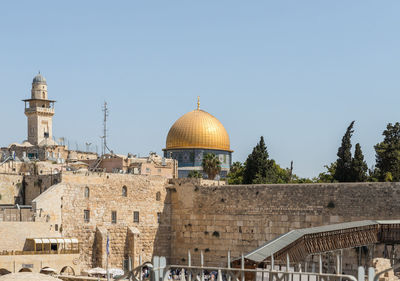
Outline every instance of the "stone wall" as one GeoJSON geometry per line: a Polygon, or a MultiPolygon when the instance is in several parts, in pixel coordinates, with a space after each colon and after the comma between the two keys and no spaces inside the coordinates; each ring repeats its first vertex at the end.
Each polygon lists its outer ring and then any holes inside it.
{"type": "Polygon", "coordinates": [[[1,222],[0,227],[0,251],[20,251],[24,250],[24,246],[27,238],[41,238],[60,237],[60,234],[52,229],[49,223],[35,222],[1,222]]]}
{"type": "Polygon", "coordinates": [[[24,268],[29,268],[33,272],[39,273],[43,268],[48,267],[55,269],[58,275],[66,267],[72,268],[74,272],[78,273],[82,270],[78,262],[79,254],[47,254],[33,255],[25,254],[23,255],[0,255],[0,268],[5,269],[13,273],[18,272],[24,268]]]}
{"type": "Polygon", "coordinates": [[[180,185],[177,180],[175,186],[170,188],[172,216],[171,220],[172,232],[171,263],[183,263],[187,258],[187,251],[191,250],[194,263],[198,262],[200,250],[204,252],[206,262],[210,264],[222,264],[226,262],[227,251],[231,249],[233,258],[252,250],[277,236],[296,228],[304,228],[350,221],[356,221],[368,219],[400,219],[400,183],[357,183],[335,184],[307,184],[227,186],[211,186],[207,187],[187,181],[180,185]]]}
{"type": "Polygon", "coordinates": [[[16,221],[14,222],[21,221],[25,222],[30,221],[34,221],[34,213],[32,209],[30,208],[21,208],[19,209],[15,206],[1,206],[0,209],[0,222],[9,222],[16,221]]]}
{"type": "Polygon", "coordinates": [[[51,186],[61,182],[62,173],[58,173],[57,174],[35,175],[29,175],[25,176],[25,187],[24,192],[25,204],[27,205],[31,205],[33,200],[46,190],[51,186]]]}
{"type": "Polygon", "coordinates": [[[22,193],[21,195],[23,184],[23,176],[15,174],[0,174],[0,204],[9,204],[22,203],[20,199],[22,198],[22,193]]]}

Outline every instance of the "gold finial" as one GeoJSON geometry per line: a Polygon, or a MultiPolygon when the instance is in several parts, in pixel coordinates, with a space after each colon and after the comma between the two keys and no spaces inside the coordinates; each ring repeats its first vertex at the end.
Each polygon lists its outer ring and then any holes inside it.
{"type": "Polygon", "coordinates": [[[200,96],[197,96],[197,110],[200,110],[200,96]]]}

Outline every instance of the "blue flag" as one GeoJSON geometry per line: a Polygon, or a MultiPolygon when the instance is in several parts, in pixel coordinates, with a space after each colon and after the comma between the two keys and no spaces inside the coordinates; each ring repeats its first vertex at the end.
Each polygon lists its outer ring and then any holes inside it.
{"type": "Polygon", "coordinates": [[[107,238],[106,251],[107,255],[109,255],[109,237],[107,234],[107,238]]]}

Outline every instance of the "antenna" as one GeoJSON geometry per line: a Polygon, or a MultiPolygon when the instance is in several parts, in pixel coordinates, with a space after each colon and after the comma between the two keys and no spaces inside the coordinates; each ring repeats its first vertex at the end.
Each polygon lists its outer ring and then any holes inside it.
{"type": "Polygon", "coordinates": [[[107,102],[104,102],[104,104],[102,110],[104,114],[103,127],[103,135],[101,138],[103,139],[102,150],[102,154],[103,156],[106,152],[107,151],[111,152],[109,148],[107,146],[107,118],[109,115],[109,111],[107,106],[107,102]]]}

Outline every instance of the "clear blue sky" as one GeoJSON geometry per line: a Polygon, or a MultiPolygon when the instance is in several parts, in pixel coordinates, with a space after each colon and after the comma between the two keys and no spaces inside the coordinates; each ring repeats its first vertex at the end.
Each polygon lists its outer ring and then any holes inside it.
{"type": "Polygon", "coordinates": [[[73,149],[77,141],[82,150],[86,141],[100,144],[102,120],[101,105],[106,100],[110,105],[109,144],[115,152],[147,155],[150,150],[161,153],[169,129],[178,117],[195,108],[197,95],[201,95],[201,108],[218,117],[230,134],[235,161],[244,161],[261,135],[265,137],[270,155],[283,167],[287,167],[293,159],[295,172],[301,176],[313,177],[323,170],[323,166],[335,160],[337,149],[347,126],[352,120],[356,120],[353,144],[360,142],[369,166],[375,164],[373,145],[382,140],[381,134],[387,123],[399,121],[400,93],[399,77],[400,53],[400,5],[399,1],[206,1],[130,1],[5,1],[0,8],[0,64],[1,122],[0,145],[5,146],[12,142],[26,140],[26,120],[21,99],[29,97],[32,79],[39,69],[48,80],[49,97],[57,100],[54,122],[54,136],[67,136],[73,149]]]}

